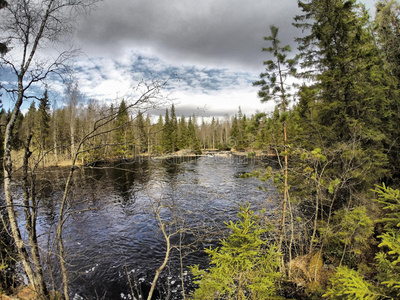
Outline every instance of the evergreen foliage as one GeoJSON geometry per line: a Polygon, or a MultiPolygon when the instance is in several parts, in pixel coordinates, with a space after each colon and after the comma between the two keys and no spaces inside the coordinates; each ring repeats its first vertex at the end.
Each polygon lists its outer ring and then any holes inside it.
{"type": "Polygon", "coordinates": [[[196,131],[197,126],[196,125],[196,119],[194,115],[193,117],[189,117],[188,126],[188,137],[189,149],[193,150],[196,153],[194,154],[198,154],[198,155],[202,153],[201,148],[200,142],[197,136],[196,131]]]}
{"type": "Polygon", "coordinates": [[[398,162],[400,159],[400,154],[399,143],[394,142],[397,138],[400,127],[400,75],[400,5],[397,1],[383,0],[376,3],[376,14],[374,23],[377,41],[382,59],[382,69],[386,71],[386,92],[390,100],[390,105],[386,108],[391,117],[384,120],[386,131],[388,137],[386,146],[389,159],[389,166],[391,170],[391,175],[395,178],[400,178],[400,170],[398,162]]]}
{"type": "Polygon", "coordinates": [[[259,226],[259,217],[250,209],[250,205],[245,205],[240,207],[240,212],[238,213],[239,221],[226,223],[231,232],[228,238],[221,241],[221,246],[214,249],[205,249],[206,253],[210,256],[211,266],[208,270],[200,270],[198,266],[193,266],[191,269],[199,286],[193,295],[193,299],[272,299],[276,294],[276,283],[280,276],[278,269],[280,261],[276,246],[270,244],[269,248],[265,248],[266,242],[261,236],[267,231],[259,226]]]}
{"type": "Polygon", "coordinates": [[[172,123],[170,120],[168,109],[166,109],[164,125],[163,124],[162,135],[162,144],[163,152],[168,153],[172,152],[174,151],[173,147],[172,132],[173,128],[172,123]]]}
{"type": "Polygon", "coordinates": [[[177,143],[178,145],[178,125],[177,118],[175,110],[175,107],[172,103],[171,109],[171,113],[170,126],[169,132],[170,136],[169,135],[171,145],[171,149],[173,152],[178,150],[177,143]]]}
{"type": "Polygon", "coordinates": [[[372,285],[364,281],[357,271],[350,269],[346,267],[339,267],[336,271],[334,275],[331,279],[331,284],[332,286],[324,295],[325,298],[335,300],[371,300],[380,299],[379,295],[372,291],[372,285]]]}
{"type": "Polygon", "coordinates": [[[44,150],[48,148],[48,142],[50,130],[50,112],[49,114],[50,105],[48,97],[48,94],[47,90],[46,90],[43,96],[39,101],[39,105],[36,116],[36,123],[35,121],[36,129],[35,131],[37,135],[36,141],[37,140],[40,148],[44,150]]]}
{"type": "Polygon", "coordinates": [[[179,118],[178,131],[178,138],[177,143],[178,149],[184,149],[188,147],[188,129],[185,118],[184,116],[181,116],[180,120],[179,118]]]}
{"type": "Polygon", "coordinates": [[[146,123],[144,119],[143,115],[141,111],[139,111],[135,122],[135,126],[137,134],[136,133],[137,139],[137,145],[139,149],[139,153],[144,153],[148,151],[148,135],[145,128],[149,126],[144,123],[146,123]]]}
{"type": "MultiPolygon", "coordinates": [[[[387,169],[387,156],[384,151],[386,127],[382,121],[390,117],[390,113],[386,108],[390,106],[390,100],[388,96],[386,87],[388,79],[385,70],[381,68],[382,62],[373,36],[368,28],[369,17],[362,5],[356,4],[356,0],[346,1],[327,1],[299,1],[299,5],[305,14],[296,17],[296,26],[305,29],[310,29],[310,34],[298,40],[303,61],[302,66],[308,71],[302,74],[305,78],[312,76],[316,82],[313,86],[318,91],[313,99],[316,110],[314,126],[316,126],[322,142],[324,146],[333,148],[339,157],[335,159],[344,161],[344,165],[356,165],[369,170],[371,177],[354,175],[352,185],[364,188],[371,185],[377,178],[385,176],[387,169]],[[350,151],[345,144],[357,144],[350,151]]],[[[334,172],[345,172],[340,169],[334,172]]],[[[312,99],[308,99],[308,107],[312,99]]]]}
{"type": "Polygon", "coordinates": [[[384,226],[384,231],[378,238],[382,239],[379,246],[382,249],[376,256],[379,271],[378,278],[381,283],[387,287],[387,294],[392,296],[395,298],[400,296],[400,190],[391,188],[384,185],[376,187],[375,191],[378,195],[376,201],[382,205],[382,209],[385,211],[385,215],[381,220],[384,226]]]}
{"type": "Polygon", "coordinates": [[[282,106],[282,110],[285,111],[290,94],[288,92],[291,86],[287,86],[285,82],[288,76],[294,75],[296,71],[295,67],[296,59],[288,59],[286,54],[292,50],[289,45],[281,47],[278,37],[279,29],[275,26],[270,26],[271,35],[263,38],[264,40],[272,42],[272,46],[264,48],[262,50],[273,54],[275,60],[270,60],[263,62],[266,67],[266,72],[260,74],[260,80],[253,83],[256,86],[260,86],[260,90],[258,94],[262,102],[266,102],[270,100],[279,100],[279,106],[282,106]]]}
{"type": "Polygon", "coordinates": [[[115,123],[114,138],[114,155],[124,158],[128,157],[128,152],[131,148],[130,146],[133,142],[131,138],[132,130],[129,128],[130,120],[128,109],[124,100],[122,100],[119,107],[117,114],[115,123]]]}
{"type": "Polygon", "coordinates": [[[329,225],[324,222],[321,223],[319,231],[322,239],[328,244],[325,250],[325,256],[336,256],[340,264],[344,263],[348,266],[357,266],[360,262],[360,257],[364,252],[368,251],[370,246],[369,239],[373,233],[373,223],[367,214],[366,206],[356,207],[350,210],[346,209],[343,209],[336,211],[329,225]]]}
{"type": "Polygon", "coordinates": [[[396,77],[400,79],[400,9],[400,4],[394,0],[384,0],[378,2],[376,5],[375,30],[377,33],[377,37],[380,47],[380,49],[386,61],[389,65],[389,69],[396,77]]]}
{"type": "Polygon", "coordinates": [[[239,149],[240,148],[239,141],[240,138],[239,133],[239,128],[238,119],[236,115],[235,115],[232,120],[232,125],[230,133],[230,139],[234,144],[235,148],[239,149]]]}

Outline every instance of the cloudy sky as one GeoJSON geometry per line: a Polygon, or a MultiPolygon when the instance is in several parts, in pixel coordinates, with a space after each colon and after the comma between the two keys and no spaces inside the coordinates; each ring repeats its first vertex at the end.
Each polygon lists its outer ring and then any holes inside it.
{"type": "MultiPolygon", "coordinates": [[[[236,113],[239,105],[244,113],[251,114],[258,110],[264,111],[273,109],[274,103],[261,104],[257,96],[257,88],[251,86],[263,69],[263,61],[268,59],[267,53],[262,53],[261,48],[267,45],[262,38],[269,34],[269,25],[277,25],[280,29],[280,38],[283,45],[289,44],[295,49],[294,37],[302,33],[291,25],[294,16],[299,13],[296,0],[196,0],[104,0],[98,4],[97,9],[78,21],[78,29],[75,36],[75,44],[82,49],[83,54],[76,59],[74,66],[80,89],[87,97],[109,102],[129,93],[139,80],[163,79],[170,78],[169,86],[178,114],[188,115],[195,113],[206,116],[213,115],[221,116],[236,113]]],[[[372,12],[375,0],[362,0],[372,12]]]]}

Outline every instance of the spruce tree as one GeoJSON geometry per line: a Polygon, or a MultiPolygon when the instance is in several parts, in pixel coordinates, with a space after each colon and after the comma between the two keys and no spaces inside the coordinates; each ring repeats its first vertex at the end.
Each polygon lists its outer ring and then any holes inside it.
{"type": "Polygon", "coordinates": [[[389,115],[385,120],[385,133],[388,137],[385,141],[385,147],[387,150],[389,161],[390,172],[393,178],[398,181],[400,177],[400,169],[399,165],[400,159],[400,142],[398,139],[398,134],[400,130],[400,5],[397,1],[389,0],[381,0],[376,5],[376,13],[374,23],[377,41],[383,61],[381,68],[387,72],[386,83],[386,90],[391,103],[386,109],[389,115]]]}
{"type": "Polygon", "coordinates": [[[244,148],[248,147],[248,140],[247,131],[246,131],[248,123],[247,120],[246,115],[243,115],[240,121],[239,127],[240,137],[239,144],[240,148],[244,148]]]}
{"type": "Polygon", "coordinates": [[[48,147],[48,143],[50,128],[50,119],[51,119],[49,110],[50,108],[47,89],[44,93],[43,97],[39,100],[39,106],[36,115],[36,120],[35,124],[36,128],[36,139],[38,142],[39,147],[43,150],[46,150],[48,147]]]}
{"type": "Polygon", "coordinates": [[[124,100],[122,100],[119,107],[116,118],[114,126],[115,126],[114,135],[114,155],[119,157],[126,158],[128,154],[128,150],[130,149],[130,144],[132,143],[131,138],[131,131],[129,127],[130,119],[128,109],[124,100]]]}
{"type": "Polygon", "coordinates": [[[174,152],[178,150],[178,125],[177,118],[174,105],[172,103],[171,110],[170,125],[170,129],[171,149],[174,152]]]}
{"type": "Polygon", "coordinates": [[[180,120],[179,118],[178,131],[178,139],[177,144],[179,149],[184,149],[188,148],[188,130],[185,118],[184,116],[181,116],[180,120]]]}
{"type": "Polygon", "coordinates": [[[382,53],[386,61],[389,65],[389,70],[400,80],[400,3],[394,0],[381,0],[376,5],[376,13],[374,25],[375,25],[375,30],[377,34],[377,39],[382,53]]]}
{"type": "Polygon", "coordinates": [[[160,115],[157,122],[154,126],[154,137],[153,137],[155,141],[154,144],[154,149],[156,153],[160,153],[163,152],[163,131],[164,123],[162,115],[160,115]]]}
{"type": "Polygon", "coordinates": [[[237,115],[235,115],[232,119],[232,124],[229,136],[230,140],[230,143],[234,148],[239,149],[240,149],[240,138],[239,127],[239,123],[237,115]]]}
{"type": "Polygon", "coordinates": [[[35,127],[36,121],[35,115],[36,117],[36,106],[34,101],[33,101],[30,106],[28,112],[26,116],[27,128],[27,132],[32,134],[35,127]]]}
{"type": "Polygon", "coordinates": [[[201,148],[200,142],[198,138],[197,137],[197,132],[196,128],[197,128],[195,115],[191,116],[193,117],[189,117],[188,124],[188,134],[189,148],[192,150],[198,155],[202,153],[201,148]]]}
{"type": "Polygon", "coordinates": [[[139,152],[142,153],[148,151],[148,140],[145,122],[143,115],[140,110],[139,112],[135,122],[137,140],[137,145],[139,148],[139,152]]]}
{"type": "Polygon", "coordinates": [[[172,129],[172,122],[171,122],[168,109],[166,109],[165,118],[162,131],[162,138],[161,142],[162,148],[164,153],[169,153],[173,152],[173,148],[172,129]]]}
{"type": "Polygon", "coordinates": [[[240,212],[238,213],[239,221],[226,223],[227,227],[231,230],[231,234],[225,239],[221,240],[221,246],[214,249],[209,248],[204,251],[210,256],[211,266],[206,270],[202,270],[197,266],[192,266],[191,270],[195,277],[195,282],[199,285],[193,295],[193,299],[236,299],[241,300],[250,299],[254,300],[263,299],[275,299],[277,292],[277,281],[282,275],[278,272],[279,262],[279,254],[275,245],[271,245],[265,249],[266,242],[261,237],[267,231],[261,227],[259,222],[260,217],[251,210],[249,204],[244,206],[240,206],[240,212]]]}
{"type": "MultiPolygon", "coordinates": [[[[299,47],[303,61],[302,66],[306,71],[301,75],[313,78],[315,83],[313,88],[317,89],[313,105],[316,109],[315,124],[318,134],[315,138],[320,141],[320,145],[324,150],[335,154],[337,163],[335,173],[348,173],[351,178],[351,187],[359,190],[367,188],[379,178],[385,175],[387,170],[387,157],[384,147],[386,137],[384,120],[391,116],[387,108],[391,106],[386,89],[387,75],[383,69],[379,51],[369,28],[369,17],[364,7],[353,0],[346,1],[342,0],[323,0],[321,1],[299,1],[299,5],[304,14],[295,18],[296,26],[309,31],[308,35],[298,39],[299,47]]],[[[347,196],[351,192],[349,188],[346,192],[347,196]]]]}

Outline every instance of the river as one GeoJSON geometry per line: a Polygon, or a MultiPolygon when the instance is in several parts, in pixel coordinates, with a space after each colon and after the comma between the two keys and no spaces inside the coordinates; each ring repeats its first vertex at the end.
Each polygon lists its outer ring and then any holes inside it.
{"type": "MultiPolygon", "coordinates": [[[[219,239],[227,235],[224,221],[235,220],[240,203],[249,202],[254,210],[265,209],[268,215],[277,205],[266,198],[274,198],[273,190],[268,193],[259,189],[260,181],[255,178],[240,179],[241,174],[262,168],[271,162],[234,156],[202,156],[197,158],[141,159],[131,162],[109,163],[78,169],[74,178],[74,187],[71,192],[69,216],[64,227],[64,240],[67,251],[67,260],[71,283],[71,298],[76,299],[133,299],[132,290],[137,299],[140,293],[145,299],[156,270],[162,263],[165,254],[166,244],[153,210],[159,210],[159,215],[169,233],[182,232],[171,237],[172,244],[179,247],[173,249],[169,262],[159,278],[154,299],[182,299],[182,283],[187,294],[194,286],[187,266],[197,264],[207,267],[207,258],[202,251],[203,247],[216,246],[219,239]]],[[[40,235],[40,244],[43,251],[42,258],[51,264],[56,288],[60,290],[59,269],[53,255],[47,259],[46,253],[51,253],[55,222],[57,218],[58,204],[62,194],[63,180],[66,176],[67,169],[58,168],[48,172],[40,178],[39,196],[43,203],[38,223],[38,228],[40,235]]]]}

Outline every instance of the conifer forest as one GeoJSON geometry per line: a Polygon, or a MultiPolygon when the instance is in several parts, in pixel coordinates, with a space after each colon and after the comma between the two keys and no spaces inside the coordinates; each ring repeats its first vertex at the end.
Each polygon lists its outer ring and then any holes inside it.
{"type": "MultiPolygon", "coordinates": [[[[13,87],[0,82],[1,99],[13,96],[12,107],[1,106],[0,119],[2,181],[0,203],[0,299],[87,299],[74,297],[74,249],[67,241],[72,234],[71,221],[78,215],[100,214],[88,195],[86,177],[102,187],[102,177],[96,177],[94,169],[104,172],[117,172],[121,163],[166,160],[177,157],[194,160],[214,156],[237,157],[258,162],[257,167],[239,174],[235,180],[256,182],[257,192],[274,205],[272,211],[258,209],[250,197],[239,201],[233,219],[228,216],[217,226],[222,234],[215,234],[201,226],[193,228],[195,221],[186,218],[194,213],[173,197],[166,199],[167,189],[146,202],[156,233],[160,238],[155,247],[162,250],[161,259],[155,263],[146,286],[126,268],[120,273],[127,286],[127,298],[92,294],[88,299],[360,299],[400,299],[400,3],[395,0],[377,0],[372,12],[357,0],[297,0],[300,15],[293,16],[292,28],[302,33],[296,40],[296,50],[280,42],[281,28],[269,23],[264,38],[265,48],[259,49],[266,57],[258,79],[252,83],[262,103],[275,102],[274,111],[258,111],[250,116],[243,113],[241,107],[234,107],[236,114],[219,117],[177,114],[178,105],[164,97],[169,82],[156,79],[137,83],[135,96],[117,98],[112,103],[86,98],[71,73],[64,73],[75,50],[63,51],[44,62],[39,55],[45,45],[62,44],[59,32],[74,32],[74,18],[89,12],[99,0],[0,1],[0,14],[9,16],[0,20],[0,72],[11,72],[16,81],[13,87]],[[63,76],[62,105],[53,105],[51,85],[39,90],[34,87],[52,76],[63,76]],[[179,289],[171,289],[171,266],[172,261],[179,270],[179,289]],[[53,207],[51,228],[43,224],[49,206],[53,207]],[[51,185],[54,206],[42,198],[51,185]],[[201,263],[184,262],[195,252],[202,259],[201,263]],[[29,291],[28,297],[10,298],[22,291],[29,291]],[[85,201],[76,205],[76,198],[85,194],[85,201]],[[60,169],[63,175],[45,175],[60,169]]],[[[195,182],[187,189],[195,191],[199,182],[195,182]]]]}

